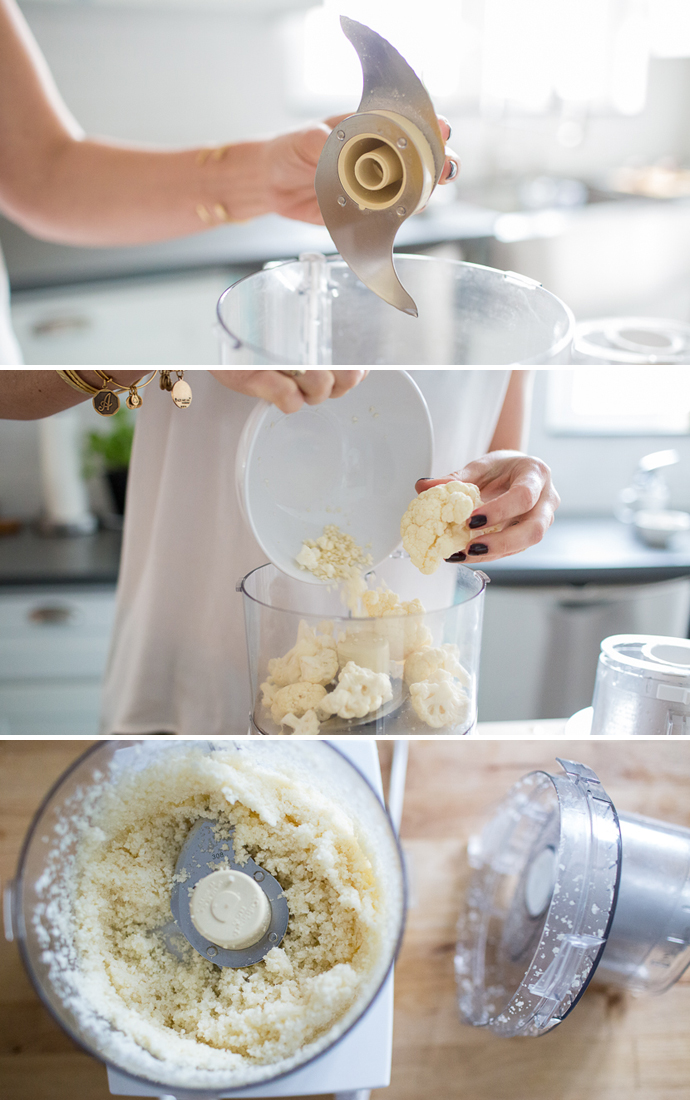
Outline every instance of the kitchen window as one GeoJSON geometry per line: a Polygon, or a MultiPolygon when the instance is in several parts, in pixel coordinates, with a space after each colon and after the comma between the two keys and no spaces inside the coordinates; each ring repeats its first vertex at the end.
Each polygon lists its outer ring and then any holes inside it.
{"type": "Polygon", "coordinates": [[[550,370],[547,389],[546,426],[549,433],[561,435],[690,435],[690,370],[686,367],[658,366],[654,367],[581,367],[576,370],[550,370]]]}

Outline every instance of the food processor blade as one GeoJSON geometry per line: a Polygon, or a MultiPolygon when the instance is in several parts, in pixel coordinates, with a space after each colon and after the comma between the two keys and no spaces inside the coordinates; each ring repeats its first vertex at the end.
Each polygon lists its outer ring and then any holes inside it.
{"type": "Polygon", "coordinates": [[[249,857],[243,864],[236,861],[233,840],[234,830],[221,829],[216,820],[202,819],[193,826],[180,852],[176,865],[170,905],[174,923],[157,930],[172,953],[178,954],[181,946],[178,938],[180,934],[195,950],[218,966],[236,968],[254,965],[280,944],[287,930],[289,915],[287,900],[278,881],[249,857]]]}
{"type": "Polygon", "coordinates": [[[317,167],[315,187],[323,219],[342,258],[369,289],[399,310],[417,317],[417,306],[400,281],[393,262],[393,243],[401,223],[426,204],[441,175],[445,158],[444,143],[431,99],[416,73],[390,43],[366,26],[342,15],[340,25],[359,56],[363,74],[363,95],[356,113],[339,124],[328,137],[317,167]]]}

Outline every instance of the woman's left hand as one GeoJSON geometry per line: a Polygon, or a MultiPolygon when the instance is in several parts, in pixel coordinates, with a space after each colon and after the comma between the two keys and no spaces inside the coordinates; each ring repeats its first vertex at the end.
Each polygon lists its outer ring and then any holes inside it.
{"type": "Polygon", "coordinates": [[[416,485],[417,493],[436,485],[453,479],[476,484],[481,491],[482,502],[469,519],[470,528],[482,529],[497,526],[500,530],[470,543],[465,552],[448,560],[460,561],[469,556],[475,563],[479,560],[490,561],[515,554],[539,542],[552,523],[561,499],[553,486],[549,467],[539,459],[516,451],[493,451],[444,478],[420,480],[416,485]]]}

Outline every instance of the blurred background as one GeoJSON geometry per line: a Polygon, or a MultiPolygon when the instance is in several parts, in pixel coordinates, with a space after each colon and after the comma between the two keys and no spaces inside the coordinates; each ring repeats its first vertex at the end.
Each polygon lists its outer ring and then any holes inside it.
{"type": "MultiPolygon", "coordinates": [[[[488,723],[568,718],[591,703],[601,639],[622,632],[687,638],[690,619],[690,373],[687,367],[585,367],[536,370],[531,428],[527,450],[550,464],[562,504],[542,543],[520,554],[483,566],[491,580],[486,593],[479,690],[479,718],[488,723]]],[[[103,421],[88,403],[39,422],[0,421],[0,736],[94,736],[97,730],[100,688],[113,621],[121,538],[123,494],[135,415],[118,413],[112,423],[103,421]]],[[[142,393],[145,401],[163,399],[156,382],[142,393]]],[[[240,605],[218,608],[223,616],[241,615],[240,605]]],[[[180,562],[180,576],[195,564],[180,562]]]]}
{"type": "MultiPolygon", "coordinates": [[[[168,146],[237,140],[278,131],[333,113],[354,111],[360,99],[361,74],[355,53],[338,26],[340,11],[363,21],[388,38],[422,76],[439,111],[449,118],[463,167],[457,185],[436,190],[426,211],[405,224],[396,240],[401,249],[465,259],[523,273],[541,282],[570,305],[579,322],[616,315],[690,320],[690,6],[686,0],[427,0],[423,7],[408,0],[325,0],[320,5],[307,0],[23,0],[21,5],[72,112],[88,133],[168,146]]],[[[0,219],[0,235],[12,283],[14,322],[27,364],[90,363],[211,364],[218,358],[213,326],[216,298],[227,285],[271,260],[295,257],[301,250],[333,251],[325,230],[268,216],[246,224],[225,226],[176,242],[139,248],[85,250],[41,243],[0,219]]]]}

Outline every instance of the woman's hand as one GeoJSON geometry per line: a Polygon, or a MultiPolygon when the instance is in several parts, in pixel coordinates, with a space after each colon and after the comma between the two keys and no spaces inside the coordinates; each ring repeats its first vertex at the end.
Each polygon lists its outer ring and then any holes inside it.
{"type": "Polygon", "coordinates": [[[226,388],[254,397],[261,398],[275,405],[284,413],[297,412],[304,404],[316,405],[330,398],[340,397],[359,383],[367,374],[368,370],[320,370],[310,369],[292,376],[280,371],[263,369],[252,371],[230,370],[211,370],[211,374],[226,388]]]}
{"type": "MultiPolygon", "coordinates": [[[[314,177],[321,152],[332,129],[349,115],[339,115],[307,128],[281,135],[266,142],[263,151],[264,173],[269,210],[289,218],[319,224],[323,223],[314,188],[314,177]]],[[[459,169],[459,157],[450,149],[446,147],[446,161],[439,183],[444,184],[455,178],[459,169]]],[[[450,125],[445,118],[439,117],[439,124],[444,142],[448,141],[450,134],[450,125]]]]}
{"type": "Polygon", "coordinates": [[[491,452],[447,477],[438,479],[423,479],[417,482],[416,489],[421,492],[437,484],[455,480],[476,484],[480,490],[483,502],[470,517],[469,524],[471,528],[482,529],[498,526],[500,530],[470,543],[465,552],[452,557],[449,561],[463,561],[468,556],[475,560],[491,561],[517,553],[540,541],[553,521],[560,499],[552,483],[550,469],[540,459],[517,452],[504,450],[491,452]]]}

